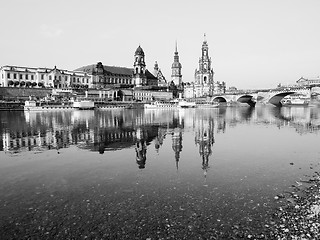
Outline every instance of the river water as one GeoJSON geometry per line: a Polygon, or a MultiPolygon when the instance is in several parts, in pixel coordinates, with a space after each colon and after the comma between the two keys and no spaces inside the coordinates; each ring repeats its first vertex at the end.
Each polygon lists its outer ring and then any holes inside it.
{"type": "Polygon", "coordinates": [[[285,192],[292,192],[292,186],[319,170],[320,154],[319,136],[320,124],[320,108],[256,106],[256,108],[244,107],[231,107],[212,109],[189,109],[163,110],[123,109],[84,111],[46,112],[0,112],[0,239],[208,239],[227,234],[235,229],[253,231],[262,231],[276,209],[283,203],[276,197],[285,192]]]}

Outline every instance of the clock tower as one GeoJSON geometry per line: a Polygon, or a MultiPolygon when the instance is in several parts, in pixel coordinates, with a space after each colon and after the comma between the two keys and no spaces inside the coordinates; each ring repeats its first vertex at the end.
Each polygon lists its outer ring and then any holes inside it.
{"type": "Polygon", "coordinates": [[[181,71],[182,66],[180,62],[179,61],[179,57],[177,49],[177,42],[176,45],[174,56],[174,61],[172,65],[172,73],[171,78],[173,82],[176,86],[181,86],[182,82],[182,78],[181,71]]]}

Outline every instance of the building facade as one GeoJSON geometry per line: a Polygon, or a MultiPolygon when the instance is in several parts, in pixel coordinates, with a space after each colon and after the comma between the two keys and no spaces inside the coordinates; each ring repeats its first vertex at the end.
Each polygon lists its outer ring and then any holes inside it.
{"type": "Polygon", "coordinates": [[[309,79],[302,77],[296,81],[297,84],[301,86],[305,86],[320,85],[320,77],[309,79]]]}
{"type": "Polygon", "coordinates": [[[37,68],[29,67],[11,66],[7,65],[0,68],[0,81],[1,87],[16,87],[39,88],[57,88],[61,89],[68,88],[88,88],[92,87],[92,76],[84,72],[80,71],[74,71],[58,69],[56,66],[53,68],[37,68]]]}
{"type": "MultiPolygon", "coordinates": [[[[145,56],[143,49],[139,45],[134,54],[134,59],[133,68],[110,66],[103,65],[102,62],[81,67],[73,71],[60,69],[55,66],[54,68],[39,68],[12,66],[4,66],[0,68],[0,87],[35,88],[46,88],[53,89],[54,93],[58,95],[62,90],[71,93],[73,89],[88,89],[87,93],[91,99],[120,100],[129,100],[150,101],[156,99],[171,99],[173,94],[167,91],[168,85],[166,80],[159,67],[157,62],[156,62],[152,73],[146,69],[145,56]]],[[[180,68],[179,73],[182,73],[180,68]]]]}

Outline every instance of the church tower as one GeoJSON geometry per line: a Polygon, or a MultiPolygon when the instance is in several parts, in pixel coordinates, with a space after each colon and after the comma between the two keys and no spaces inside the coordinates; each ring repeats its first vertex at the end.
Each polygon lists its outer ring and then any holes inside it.
{"type": "Polygon", "coordinates": [[[180,62],[179,61],[179,57],[177,49],[177,44],[176,42],[176,47],[174,55],[174,61],[172,65],[172,73],[171,78],[173,82],[176,86],[181,86],[182,82],[182,78],[181,71],[182,66],[180,62]]]}
{"type": "Polygon", "coordinates": [[[208,96],[212,95],[214,86],[213,83],[213,78],[214,72],[211,65],[211,58],[209,57],[208,50],[208,45],[206,40],[206,36],[204,33],[204,40],[202,46],[201,52],[202,52],[201,56],[199,59],[199,67],[195,72],[195,87],[197,88],[199,96],[195,96],[197,97],[208,96]]]}
{"type": "Polygon", "coordinates": [[[133,81],[136,87],[138,87],[143,86],[147,84],[146,72],[145,55],[143,50],[140,46],[136,49],[134,57],[135,59],[134,63],[133,76],[133,81]]]}

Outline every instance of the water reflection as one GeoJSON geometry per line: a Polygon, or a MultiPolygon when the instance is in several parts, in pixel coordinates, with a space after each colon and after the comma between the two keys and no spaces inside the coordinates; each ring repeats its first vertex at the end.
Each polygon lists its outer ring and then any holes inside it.
{"type": "Polygon", "coordinates": [[[72,145],[102,154],[106,151],[114,151],[134,147],[136,163],[140,169],[146,168],[147,159],[147,150],[153,147],[158,154],[167,136],[171,136],[172,145],[177,171],[179,166],[180,157],[183,151],[184,131],[194,132],[194,143],[197,147],[202,161],[202,168],[206,176],[209,166],[209,158],[212,154],[212,148],[215,141],[215,134],[222,134],[234,126],[251,122],[256,124],[275,125],[279,128],[288,127],[295,128],[298,134],[319,132],[320,126],[320,112],[318,108],[289,108],[261,107],[253,108],[241,107],[239,108],[225,108],[205,110],[201,109],[163,110],[144,110],[96,111],[50,112],[1,112],[1,126],[0,133],[2,138],[0,142],[0,151],[14,153],[26,151],[43,151],[55,149],[67,148],[72,145]]]}

